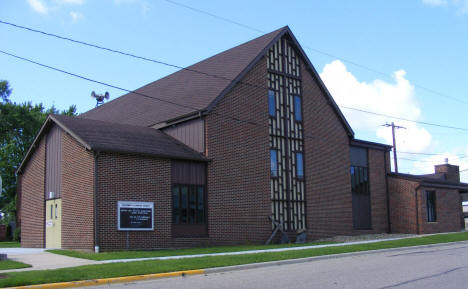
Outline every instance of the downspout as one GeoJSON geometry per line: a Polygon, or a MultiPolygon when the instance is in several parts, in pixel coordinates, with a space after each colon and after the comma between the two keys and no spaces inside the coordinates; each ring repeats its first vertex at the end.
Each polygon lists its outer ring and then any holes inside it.
{"type": "Polygon", "coordinates": [[[415,199],[416,217],[416,224],[417,228],[416,232],[419,236],[420,232],[419,215],[418,191],[421,186],[422,185],[418,185],[415,190],[415,199]]]}
{"type": "Polygon", "coordinates": [[[98,160],[99,152],[95,150],[94,155],[94,249],[95,253],[99,253],[100,248],[99,247],[99,240],[98,235],[99,237],[98,230],[98,215],[99,217],[98,210],[98,203],[97,205],[98,200],[97,196],[98,190],[98,182],[97,178],[98,164],[98,160]]]}
{"type": "Polygon", "coordinates": [[[391,233],[391,218],[390,214],[391,210],[390,209],[389,190],[388,179],[387,164],[386,155],[388,151],[385,151],[383,155],[384,157],[385,178],[386,192],[387,213],[387,233],[391,233]]]}

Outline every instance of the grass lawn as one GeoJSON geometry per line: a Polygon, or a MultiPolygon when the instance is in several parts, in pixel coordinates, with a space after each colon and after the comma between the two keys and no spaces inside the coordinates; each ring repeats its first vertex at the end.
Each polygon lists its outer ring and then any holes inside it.
{"type": "Polygon", "coordinates": [[[282,244],[260,245],[249,245],[229,246],[225,246],[201,248],[175,249],[144,251],[127,251],[105,252],[101,253],[83,252],[68,250],[48,250],[48,252],[74,257],[93,260],[129,259],[136,258],[161,257],[172,256],[202,254],[212,253],[233,252],[241,251],[260,250],[278,248],[282,248],[306,246],[326,244],[334,243],[332,242],[315,242],[317,243],[294,244],[282,244]]]}
{"type": "Polygon", "coordinates": [[[32,267],[28,264],[27,264],[20,262],[9,260],[3,260],[1,261],[0,262],[0,270],[17,269],[32,267]]]}
{"type": "Polygon", "coordinates": [[[77,267],[52,270],[48,270],[6,273],[5,279],[0,279],[0,287],[6,287],[46,283],[104,278],[166,272],[195,269],[200,269],[271,261],[309,257],[334,254],[392,248],[462,241],[468,240],[468,232],[445,234],[388,241],[365,244],[347,245],[340,246],[292,251],[268,253],[263,253],[229,256],[220,256],[193,258],[180,260],[161,260],[143,261],[127,263],[119,263],[96,265],[90,265],[77,267]]]}
{"type": "Polygon", "coordinates": [[[20,243],[19,242],[7,241],[4,241],[0,242],[0,248],[9,248],[20,247],[20,243]]]}

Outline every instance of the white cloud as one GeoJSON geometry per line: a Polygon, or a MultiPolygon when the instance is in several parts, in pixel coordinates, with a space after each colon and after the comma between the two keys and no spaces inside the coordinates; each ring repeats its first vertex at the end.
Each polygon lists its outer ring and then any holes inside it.
{"type": "Polygon", "coordinates": [[[38,13],[43,14],[47,14],[49,10],[45,4],[40,0],[28,0],[28,3],[33,10],[38,13]]]}
{"type": "Polygon", "coordinates": [[[83,18],[84,17],[83,14],[80,13],[75,11],[71,11],[70,14],[71,17],[73,22],[77,22],[83,18]]]}
{"type": "Polygon", "coordinates": [[[448,2],[445,0],[422,0],[422,3],[426,5],[434,7],[443,6],[447,6],[448,2]]]}
{"type": "MultiPolygon", "coordinates": [[[[377,79],[369,83],[365,82],[360,82],[353,74],[349,72],[344,64],[340,60],[335,60],[325,66],[320,75],[338,105],[356,108],[368,111],[414,120],[420,119],[421,115],[421,110],[414,96],[414,87],[405,77],[405,71],[401,70],[395,72],[393,75],[396,83],[391,83],[377,79]]],[[[397,130],[397,149],[402,150],[416,152],[424,151],[431,144],[432,138],[429,132],[425,129],[412,122],[398,120],[394,120],[396,124],[407,128],[397,130]]],[[[381,126],[392,119],[391,118],[364,113],[343,108],[342,110],[353,129],[360,130],[371,131],[387,143],[392,144],[391,128],[381,126]]]]}

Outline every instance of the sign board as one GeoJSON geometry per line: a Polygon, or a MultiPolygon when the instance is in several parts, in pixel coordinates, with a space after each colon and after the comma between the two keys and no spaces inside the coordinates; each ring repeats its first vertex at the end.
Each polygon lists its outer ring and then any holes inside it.
{"type": "Polygon", "coordinates": [[[46,223],[46,228],[50,228],[53,227],[53,221],[51,220],[47,220],[46,223]]]}
{"type": "Polygon", "coordinates": [[[118,201],[117,209],[118,223],[118,230],[125,231],[150,231],[154,229],[154,202],[142,202],[122,201],[118,201]]]}

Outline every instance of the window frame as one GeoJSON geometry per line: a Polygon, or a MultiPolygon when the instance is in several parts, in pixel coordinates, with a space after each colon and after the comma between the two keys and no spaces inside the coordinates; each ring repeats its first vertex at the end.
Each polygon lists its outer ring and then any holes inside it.
{"type": "Polygon", "coordinates": [[[432,191],[426,191],[426,208],[427,222],[432,223],[438,222],[437,221],[437,208],[436,195],[436,191],[430,190],[432,191]]]}

